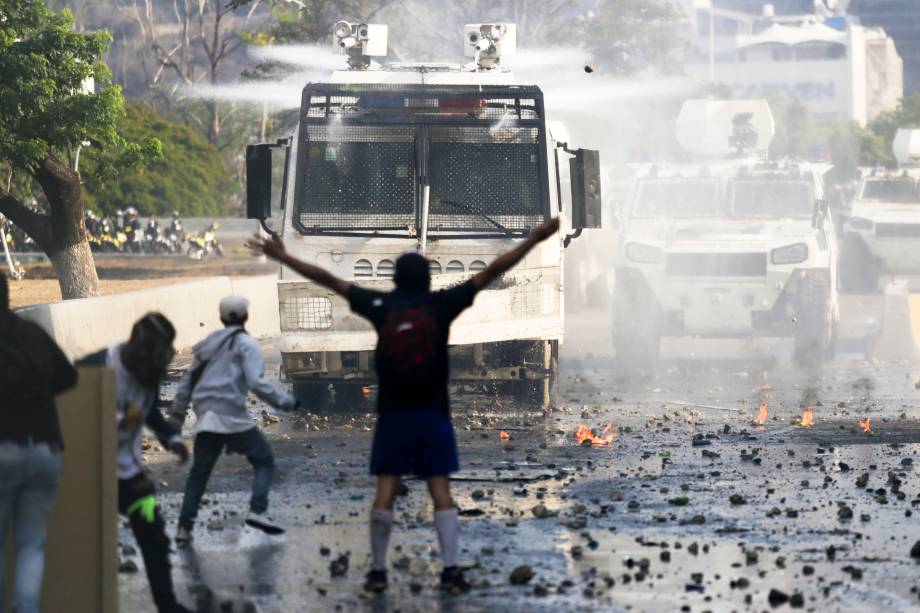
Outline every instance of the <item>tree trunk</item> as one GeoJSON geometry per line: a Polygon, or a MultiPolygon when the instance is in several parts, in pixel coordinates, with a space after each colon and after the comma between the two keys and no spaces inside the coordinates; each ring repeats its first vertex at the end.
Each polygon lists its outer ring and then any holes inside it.
{"type": "Polygon", "coordinates": [[[84,222],[84,205],[79,175],[57,159],[49,156],[42,160],[35,172],[35,176],[47,198],[51,209],[49,218],[51,233],[40,244],[49,257],[56,271],[63,299],[81,298],[98,295],[98,280],[93,257],[88,244],[84,222]]]}
{"type": "Polygon", "coordinates": [[[218,105],[216,101],[211,100],[207,102],[207,106],[209,118],[208,135],[208,142],[216,147],[218,145],[221,125],[218,105]]]}

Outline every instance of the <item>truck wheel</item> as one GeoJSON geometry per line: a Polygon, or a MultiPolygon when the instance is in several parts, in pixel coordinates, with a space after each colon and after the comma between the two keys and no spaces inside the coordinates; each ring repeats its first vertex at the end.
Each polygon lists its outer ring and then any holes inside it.
{"type": "Polygon", "coordinates": [[[552,384],[549,378],[543,379],[528,379],[511,382],[511,394],[516,403],[527,409],[543,408],[548,405],[552,384]]]}
{"type": "Polygon", "coordinates": [[[614,307],[613,338],[617,364],[636,369],[644,369],[652,367],[658,361],[660,354],[660,329],[657,308],[644,296],[645,292],[628,284],[618,284],[614,293],[614,307]]]}
{"type": "Polygon", "coordinates": [[[366,401],[361,384],[351,383],[338,383],[333,386],[334,390],[334,407],[338,410],[343,410],[356,411],[363,408],[366,401]]]}
{"type": "Polygon", "coordinates": [[[811,367],[819,366],[831,350],[834,324],[831,318],[830,307],[830,281],[826,274],[819,273],[806,273],[802,280],[797,297],[795,337],[795,360],[800,366],[811,367]]]}
{"type": "Polygon", "coordinates": [[[879,272],[877,264],[865,245],[861,240],[849,234],[844,240],[841,250],[838,266],[841,292],[849,294],[858,294],[875,293],[877,289],[879,272]]]}
{"type": "Polygon", "coordinates": [[[327,405],[329,398],[329,388],[328,383],[320,382],[294,382],[292,392],[294,396],[300,404],[302,408],[308,411],[317,411],[322,409],[327,405]]]}

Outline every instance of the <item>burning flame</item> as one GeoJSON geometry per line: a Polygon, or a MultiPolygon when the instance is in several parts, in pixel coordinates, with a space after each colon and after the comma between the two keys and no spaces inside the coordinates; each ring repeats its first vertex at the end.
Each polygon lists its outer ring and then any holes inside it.
{"type": "Polygon", "coordinates": [[[758,425],[764,425],[767,419],[768,409],[767,403],[760,404],[758,416],[752,422],[758,425]]]}
{"type": "Polygon", "coordinates": [[[797,426],[805,428],[810,427],[814,425],[814,421],[813,412],[814,408],[811,406],[807,406],[804,411],[802,416],[800,417],[797,426]]]}
{"type": "Polygon", "coordinates": [[[507,441],[511,438],[508,432],[504,431],[500,431],[499,436],[499,437],[502,442],[507,441]]]}
{"type": "Polygon", "coordinates": [[[576,429],[575,436],[580,446],[586,441],[590,441],[592,446],[608,446],[613,440],[617,433],[612,424],[607,424],[599,435],[587,426],[583,424],[576,429]]]}
{"type": "Polygon", "coordinates": [[[370,395],[371,390],[369,386],[363,386],[361,389],[363,395],[366,397],[370,395]]]}
{"type": "Polygon", "coordinates": [[[871,433],[870,421],[871,417],[868,417],[863,420],[858,420],[858,425],[862,428],[865,433],[871,433]]]}

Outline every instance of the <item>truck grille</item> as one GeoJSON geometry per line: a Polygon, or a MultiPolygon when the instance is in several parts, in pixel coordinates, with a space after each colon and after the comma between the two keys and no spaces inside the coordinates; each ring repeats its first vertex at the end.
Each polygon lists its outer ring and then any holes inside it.
{"type": "Polygon", "coordinates": [[[920,224],[903,224],[881,223],[876,225],[876,236],[883,237],[920,238],[920,224]]]}
{"type": "Polygon", "coordinates": [[[767,258],[766,253],[743,253],[721,254],[691,253],[668,253],[666,261],[666,274],[670,276],[765,276],[767,271],[767,258]]]}

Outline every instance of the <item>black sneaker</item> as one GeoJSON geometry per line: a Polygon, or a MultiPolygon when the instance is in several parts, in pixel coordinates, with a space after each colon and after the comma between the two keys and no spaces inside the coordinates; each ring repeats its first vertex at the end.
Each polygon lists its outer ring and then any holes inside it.
{"type": "Polygon", "coordinates": [[[472,587],[465,579],[462,570],[456,566],[444,568],[441,574],[441,589],[452,595],[462,594],[468,592],[472,587]]]}
{"type": "Polygon", "coordinates": [[[380,593],[386,590],[388,586],[387,573],[385,570],[372,570],[367,573],[364,586],[364,590],[369,592],[380,593]]]}

